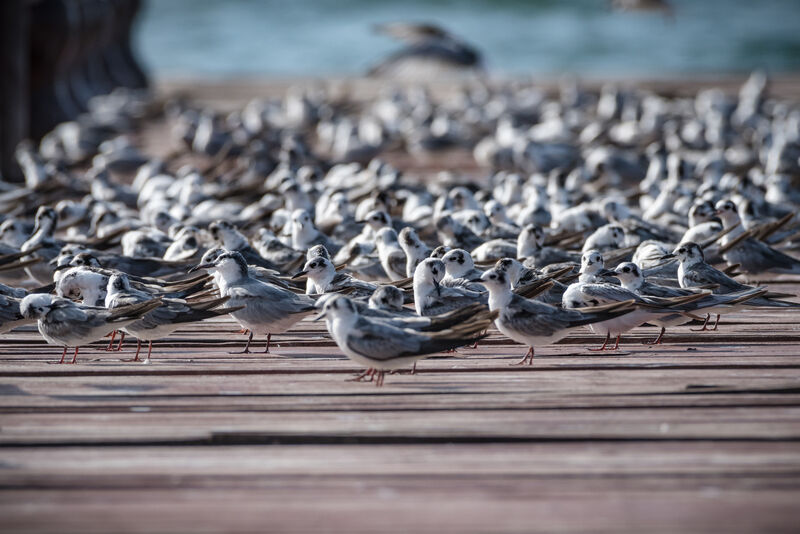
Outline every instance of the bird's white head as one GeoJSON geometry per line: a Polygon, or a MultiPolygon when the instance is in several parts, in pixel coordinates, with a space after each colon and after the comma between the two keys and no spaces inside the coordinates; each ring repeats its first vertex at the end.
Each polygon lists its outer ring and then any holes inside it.
{"type": "Polygon", "coordinates": [[[322,316],[331,321],[349,323],[355,322],[359,315],[355,305],[348,297],[341,295],[335,295],[326,301],[323,307],[323,312],[322,316]]]}
{"type": "Polygon", "coordinates": [[[497,261],[494,267],[495,271],[507,273],[506,274],[512,287],[518,283],[522,270],[525,267],[519,261],[513,258],[502,258],[497,261]]]}
{"type": "Polygon", "coordinates": [[[51,309],[54,296],[47,294],[33,294],[25,296],[20,304],[20,312],[23,317],[31,319],[40,319],[46,315],[51,309]]]}
{"type": "Polygon", "coordinates": [[[623,262],[616,267],[614,271],[616,276],[625,288],[634,291],[639,289],[644,281],[644,277],[639,267],[635,263],[629,262],[623,262]]]}
{"type": "Polygon", "coordinates": [[[396,287],[391,285],[380,286],[369,298],[369,308],[374,309],[380,309],[392,311],[398,311],[403,307],[404,301],[404,297],[402,291],[396,287]]]}
{"type": "Polygon", "coordinates": [[[416,267],[413,278],[415,287],[438,287],[446,271],[444,263],[440,260],[435,258],[427,258],[421,262],[416,267]]]}
{"type": "Polygon", "coordinates": [[[741,221],[738,213],[736,204],[731,200],[724,199],[717,202],[715,206],[716,210],[715,213],[720,219],[726,229],[736,225],[741,221]]]}
{"type": "Polygon", "coordinates": [[[580,270],[581,274],[596,274],[603,270],[605,266],[604,263],[604,259],[601,253],[597,250],[590,250],[582,254],[581,261],[581,268],[580,270]]]}
{"type": "Polygon", "coordinates": [[[483,273],[481,277],[481,282],[491,293],[511,291],[509,276],[507,273],[497,269],[496,267],[483,273]]]}
{"type": "Polygon", "coordinates": [[[691,242],[686,242],[675,248],[671,254],[668,255],[664,258],[675,257],[683,264],[689,266],[694,265],[703,261],[704,261],[704,255],[702,249],[698,244],[691,242]]]}
{"type": "Polygon", "coordinates": [[[474,262],[470,254],[466,251],[462,249],[451,249],[441,258],[444,263],[447,275],[452,278],[461,278],[469,271],[474,268],[474,262]]]}

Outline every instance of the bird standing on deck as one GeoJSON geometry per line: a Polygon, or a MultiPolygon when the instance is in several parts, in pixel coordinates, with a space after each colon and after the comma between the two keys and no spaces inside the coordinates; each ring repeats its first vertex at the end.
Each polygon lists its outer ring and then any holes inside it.
{"type": "Polygon", "coordinates": [[[72,363],[76,363],[80,346],[100,340],[113,330],[125,327],[161,305],[159,298],[112,310],[78,305],[66,299],[46,294],[33,294],[25,297],[20,305],[21,314],[25,317],[37,319],[39,332],[48,343],[65,347],[59,363],[63,363],[69,346],[75,348],[72,363]]]}
{"type": "MultiPolygon", "coordinates": [[[[688,242],[680,245],[671,253],[663,257],[666,259],[676,257],[680,263],[678,269],[678,280],[682,288],[702,287],[709,286],[714,294],[727,294],[755,289],[751,286],[740,283],[707,263],[704,258],[702,248],[695,243],[688,242]]],[[[746,306],[766,307],[799,308],[800,304],[786,301],[781,299],[794,297],[794,295],[768,292],[762,296],[750,299],[746,306]]],[[[712,330],[716,330],[721,316],[718,312],[715,324],[712,330]]],[[[706,330],[709,319],[708,315],[702,330],[706,330]]]]}
{"type": "Polygon", "coordinates": [[[452,311],[470,304],[479,303],[484,304],[488,301],[486,293],[480,293],[456,287],[445,287],[441,285],[441,281],[446,271],[444,263],[440,259],[428,258],[420,263],[415,270],[413,283],[414,293],[414,302],[417,313],[422,316],[436,315],[452,311]]]}
{"type": "Polygon", "coordinates": [[[229,297],[228,306],[236,309],[229,314],[245,329],[250,331],[247,343],[242,353],[250,353],[249,347],[255,334],[268,336],[264,352],[268,354],[272,334],[282,333],[301,320],[315,311],[314,301],[305,295],[300,295],[268,283],[262,282],[251,277],[248,270],[248,266],[242,255],[237,252],[222,253],[213,263],[201,264],[192,269],[206,269],[213,273],[219,273],[219,288],[221,296],[229,297]]]}
{"type": "Polygon", "coordinates": [[[399,280],[405,278],[405,272],[407,261],[406,255],[400,245],[397,234],[394,229],[386,227],[377,231],[375,238],[378,256],[381,264],[386,274],[391,281],[399,280]]]}
{"type": "Polygon", "coordinates": [[[451,349],[474,342],[481,338],[481,332],[487,329],[495,315],[489,315],[485,319],[469,322],[436,332],[421,332],[406,328],[402,328],[361,316],[351,300],[341,295],[335,295],[325,303],[322,316],[326,319],[328,330],[342,352],[352,360],[369,369],[375,369],[377,387],[383,385],[385,371],[405,367],[431,354],[451,349]]]}
{"type": "MultiPolygon", "coordinates": [[[[138,320],[125,326],[121,329],[137,338],[137,348],[134,361],[139,361],[139,357],[142,341],[148,341],[148,351],[143,363],[150,363],[153,341],[166,337],[183,325],[230,313],[230,309],[218,309],[221,305],[228,301],[228,296],[204,301],[188,302],[182,299],[166,298],[161,299],[161,304],[138,320]]],[[[127,276],[123,274],[114,274],[109,278],[105,300],[106,309],[113,310],[150,301],[152,297],[146,292],[133,289],[127,276]]]]}
{"type": "Polygon", "coordinates": [[[313,283],[313,290],[307,289],[306,294],[318,294],[336,291],[349,290],[351,295],[355,297],[369,297],[376,290],[378,286],[374,284],[360,280],[344,273],[338,273],[330,259],[321,256],[310,259],[304,266],[303,269],[291,278],[296,279],[306,275],[313,283]]]}
{"type": "Polygon", "coordinates": [[[632,301],[622,302],[614,306],[609,306],[587,313],[577,310],[564,309],[541,302],[526,299],[512,292],[507,274],[492,268],[481,275],[481,283],[489,290],[488,309],[500,311],[494,325],[506,336],[529,347],[528,352],[518,364],[533,364],[534,346],[556,343],[580,327],[601,321],[609,320],[633,311],[632,301]]]}
{"type": "Polygon", "coordinates": [[[405,227],[400,232],[398,238],[399,243],[406,255],[406,268],[405,273],[407,278],[413,276],[415,270],[419,263],[430,256],[431,252],[430,248],[422,242],[413,227],[405,227]]]}
{"type": "MultiPolygon", "coordinates": [[[[52,281],[54,267],[48,263],[58,255],[64,243],[54,237],[57,221],[57,215],[54,209],[43,206],[37,210],[33,234],[23,243],[20,250],[25,252],[36,248],[35,256],[41,257],[43,261],[36,263],[25,268],[26,272],[39,283],[46,284],[52,281]]],[[[31,258],[23,257],[23,261],[31,258]]]]}
{"type": "MultiPolygon", "coordinates": [[[[757,276],[765,273],[788,274],[800,274],[800,261],[750,236],[744,238],[721,255],[730,264],[739,264],[742,271],[750,276],[757,276]]],[[[741,224],[741,220],[735,204],[729,200],[720,200],[716,206],[716,214],[722,221],[724,230],[733,230],[721,238],[720,245],[724,249],[726,245],[737,239],[745,231],[741,224]]]]}

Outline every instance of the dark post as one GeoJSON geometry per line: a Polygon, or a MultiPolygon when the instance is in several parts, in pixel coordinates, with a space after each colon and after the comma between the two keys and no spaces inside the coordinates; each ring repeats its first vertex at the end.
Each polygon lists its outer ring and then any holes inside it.
{"type": "Polygon", "coordinates": [[[28,11],[25,0],[3,0],[0,4],[0,168],[4,181],[20,181],[22,176],[14,157],[14,151],[18,142],[26,137],[28,133],[28,23],[27,19],[28,11]]]}

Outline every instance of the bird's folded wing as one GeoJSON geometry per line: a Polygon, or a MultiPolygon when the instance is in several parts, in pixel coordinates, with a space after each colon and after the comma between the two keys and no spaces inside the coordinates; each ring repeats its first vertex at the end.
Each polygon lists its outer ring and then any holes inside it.
{"type": "MultiPolygon", "coordinates": [[[[562,313],[562,310],[553,307],[553,310],[532,309],[532,307],[523,304],[506,310],[502,315],[501,319],[508,327],[525,335],[534,336],[549,336],[554,334],[560,330],[569,326],[569,321],[567,320],[569,313],[562,313]]],[[[576,318],[581,314],[575,313],[576,318]]]]}
{"type": "Polygon", "coordinates": [[[684,273],[684,280],[688,285],[693,286],[711,284],[715,284],[727,290],[736,290],[745,289],[745,286],[718,270],[706,265],[700,265],[693,269],[687,269],[684,273]]]}
{"type": "Polygon", "coordinates": [[[421,354],[421,335],[411,331],[384,324],[380,324],[361,318],[351,331],[347,338],[347,344],[349,349],[363,356],[380,361],[388,361],[394,358],[405,356],[421,354]]]}
{"type": "Polygon", "coordinates": [[[596,299],[602,303],[608,303],[634,299],[638,302],[643,300],[639,296],[623,288],[607,284],[586,284],[581,287],[581,292],[586,296],[592,299],[596,299]]]}

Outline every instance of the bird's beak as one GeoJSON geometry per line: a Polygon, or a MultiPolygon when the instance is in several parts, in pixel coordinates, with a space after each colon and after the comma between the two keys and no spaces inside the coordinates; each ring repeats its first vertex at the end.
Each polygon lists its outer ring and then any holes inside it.
{"type": "Polygon", "coordinates": [[[57,265],[54,269],[54,271],[60,271],[68,269],[71,266],[68,264],[65,264],[61,265],[57,265]]]}
{"type": "Polygon", "coordinates": [[[195,272],[195,271],[203,269],[207,269],[211,268],[215,265],[211,263],[202,263],[204,264],[199,264],[189,269],[189,273],[195,272]]]}
{"type": "Polygon", "coordinates": [[[659,259],[663,260],[670,259],[675,257],[675,254],[673,253],[668,253],[670,254],[666,254],[660,257],[659,259]]]}
{"type": "Polygon", "coordinates": [[[713,213],[713,215],[717,215],[718,216],[722,214],[722,210],[715,210],[713,213]]]}
{"type": "Polygon", "coordinates": [[[617,276],[618,274],[617,272],[612,270],[607,269],[603,269],[598,272],[598,275],[603,276],[617,276]]]}
{"type": "Polygon", "coordinates": [[[315,319],[312,320],[315,321],[315,322],[323,319],[326,318],[326,314],[325,312],[321,312],[315,319]]]}
{"type": "Polygon", "coordinates": [[[365,220],[355,220],[357,221],[353,221],[357,224],[367,224],[367,221],[365,220]]]}
{"type": "Polygon", "coordinates": [[[305,275],[307,275],[308,271],[304,271],[301,271],[292,276],[291,279],[294,280],[298,279],[305,275]]]}
{"type": "Polygon", "coordinates": [[[440,282],[434,279],[433,282],[434,287],[438,290],[438,289],[440,286],[440,282]]]}
{"type": "Polygon", "coordinates": [[[470,282],[480,283],[483,284],[483,282],[482,278],[478,277],[478,278],[471,279],[470,282]]]}

